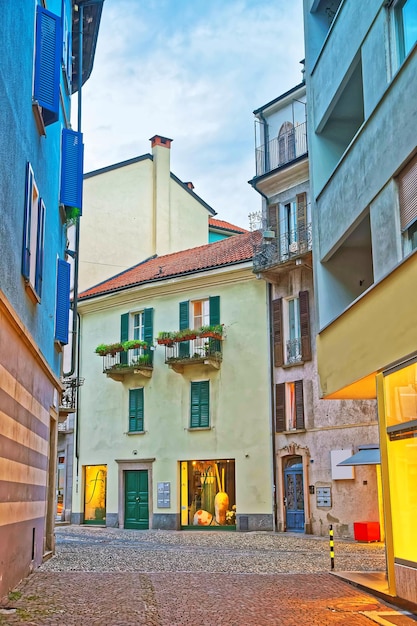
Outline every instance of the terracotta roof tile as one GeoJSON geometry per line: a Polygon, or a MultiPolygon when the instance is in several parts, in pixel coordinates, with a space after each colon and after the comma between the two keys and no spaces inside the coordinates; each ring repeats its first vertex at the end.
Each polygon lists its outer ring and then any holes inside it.
{"type": "Polygon", "coordinates": [[[228,222],[210,217],[209,218],[209,226],[213,227],[214,228],[219,228],[224,230],[228,230],[237,233],[246,233],[249,231],[247,230],[242,228],[234,225],[228,222]]]}
{"type": "Polygon", "coordinates": [[[244,234],[232,236],[217,242],[162,256],[151,257],[105,281],[86,290],[79,294],[80,300],[121,290],[137,285],[202,271],[252,260],[253,254],[253,245],[261,236],[259,232],[248,232],[244,234]]]}

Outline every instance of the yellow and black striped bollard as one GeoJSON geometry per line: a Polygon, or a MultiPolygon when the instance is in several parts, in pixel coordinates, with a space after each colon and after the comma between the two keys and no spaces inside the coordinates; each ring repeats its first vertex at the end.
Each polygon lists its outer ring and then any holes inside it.
{"type": "Polygon", "coordinates": [[[334,541],[333,526],[329,524],[329,534],[330,552],[331,570],[334,570],[334,541]]]}

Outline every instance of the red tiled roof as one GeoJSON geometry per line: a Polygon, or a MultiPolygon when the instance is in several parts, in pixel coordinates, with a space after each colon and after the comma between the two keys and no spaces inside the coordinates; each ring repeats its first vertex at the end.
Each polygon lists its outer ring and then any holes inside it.
{"type": "Polygon", "coordinates": [[[227,230],[238,233],[246,233],[249,231],[247,230],[242,228],[234,225],[228,222],[210,217],[209,218],[209,227],[217,228],[225,230],[227,230]]]}
{"type": "Polygon", "coordinates": [[[142,262],[109,279],[82,292],[78,296],[80,300],[128,288],[133,286],[183,275],[234,264],[252,260],[253,254],[253,244],[258,241],[261,236],[259,232],[248,232],[244,234],[232,236],[217,242],[162,256],[156,256],[142,262]]]}

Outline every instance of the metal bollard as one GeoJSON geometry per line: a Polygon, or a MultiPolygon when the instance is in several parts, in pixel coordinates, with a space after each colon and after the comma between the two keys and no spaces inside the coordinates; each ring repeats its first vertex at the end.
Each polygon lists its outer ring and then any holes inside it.
{"type": "Polygon", "coordinates": [[[334,570],[334,543],[333,526],[329,524],[329,534],[330,552],[331,570],[334,570]]]}

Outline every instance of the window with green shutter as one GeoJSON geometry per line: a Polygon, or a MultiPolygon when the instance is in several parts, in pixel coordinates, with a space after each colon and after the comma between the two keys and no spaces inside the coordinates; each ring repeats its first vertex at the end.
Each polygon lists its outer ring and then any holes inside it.
{"type": "Polygon", "coordinates": [[[207,428],[210,426],[209,403],[209,381],[205,381],[191,382],[191,405],[190,428],[207,428]]]}
{"type": "Polygon", "coordinates": [[[129,432],[144,432],[144,388],[137,388],[135,389],[129,389],[129,432]]]}

